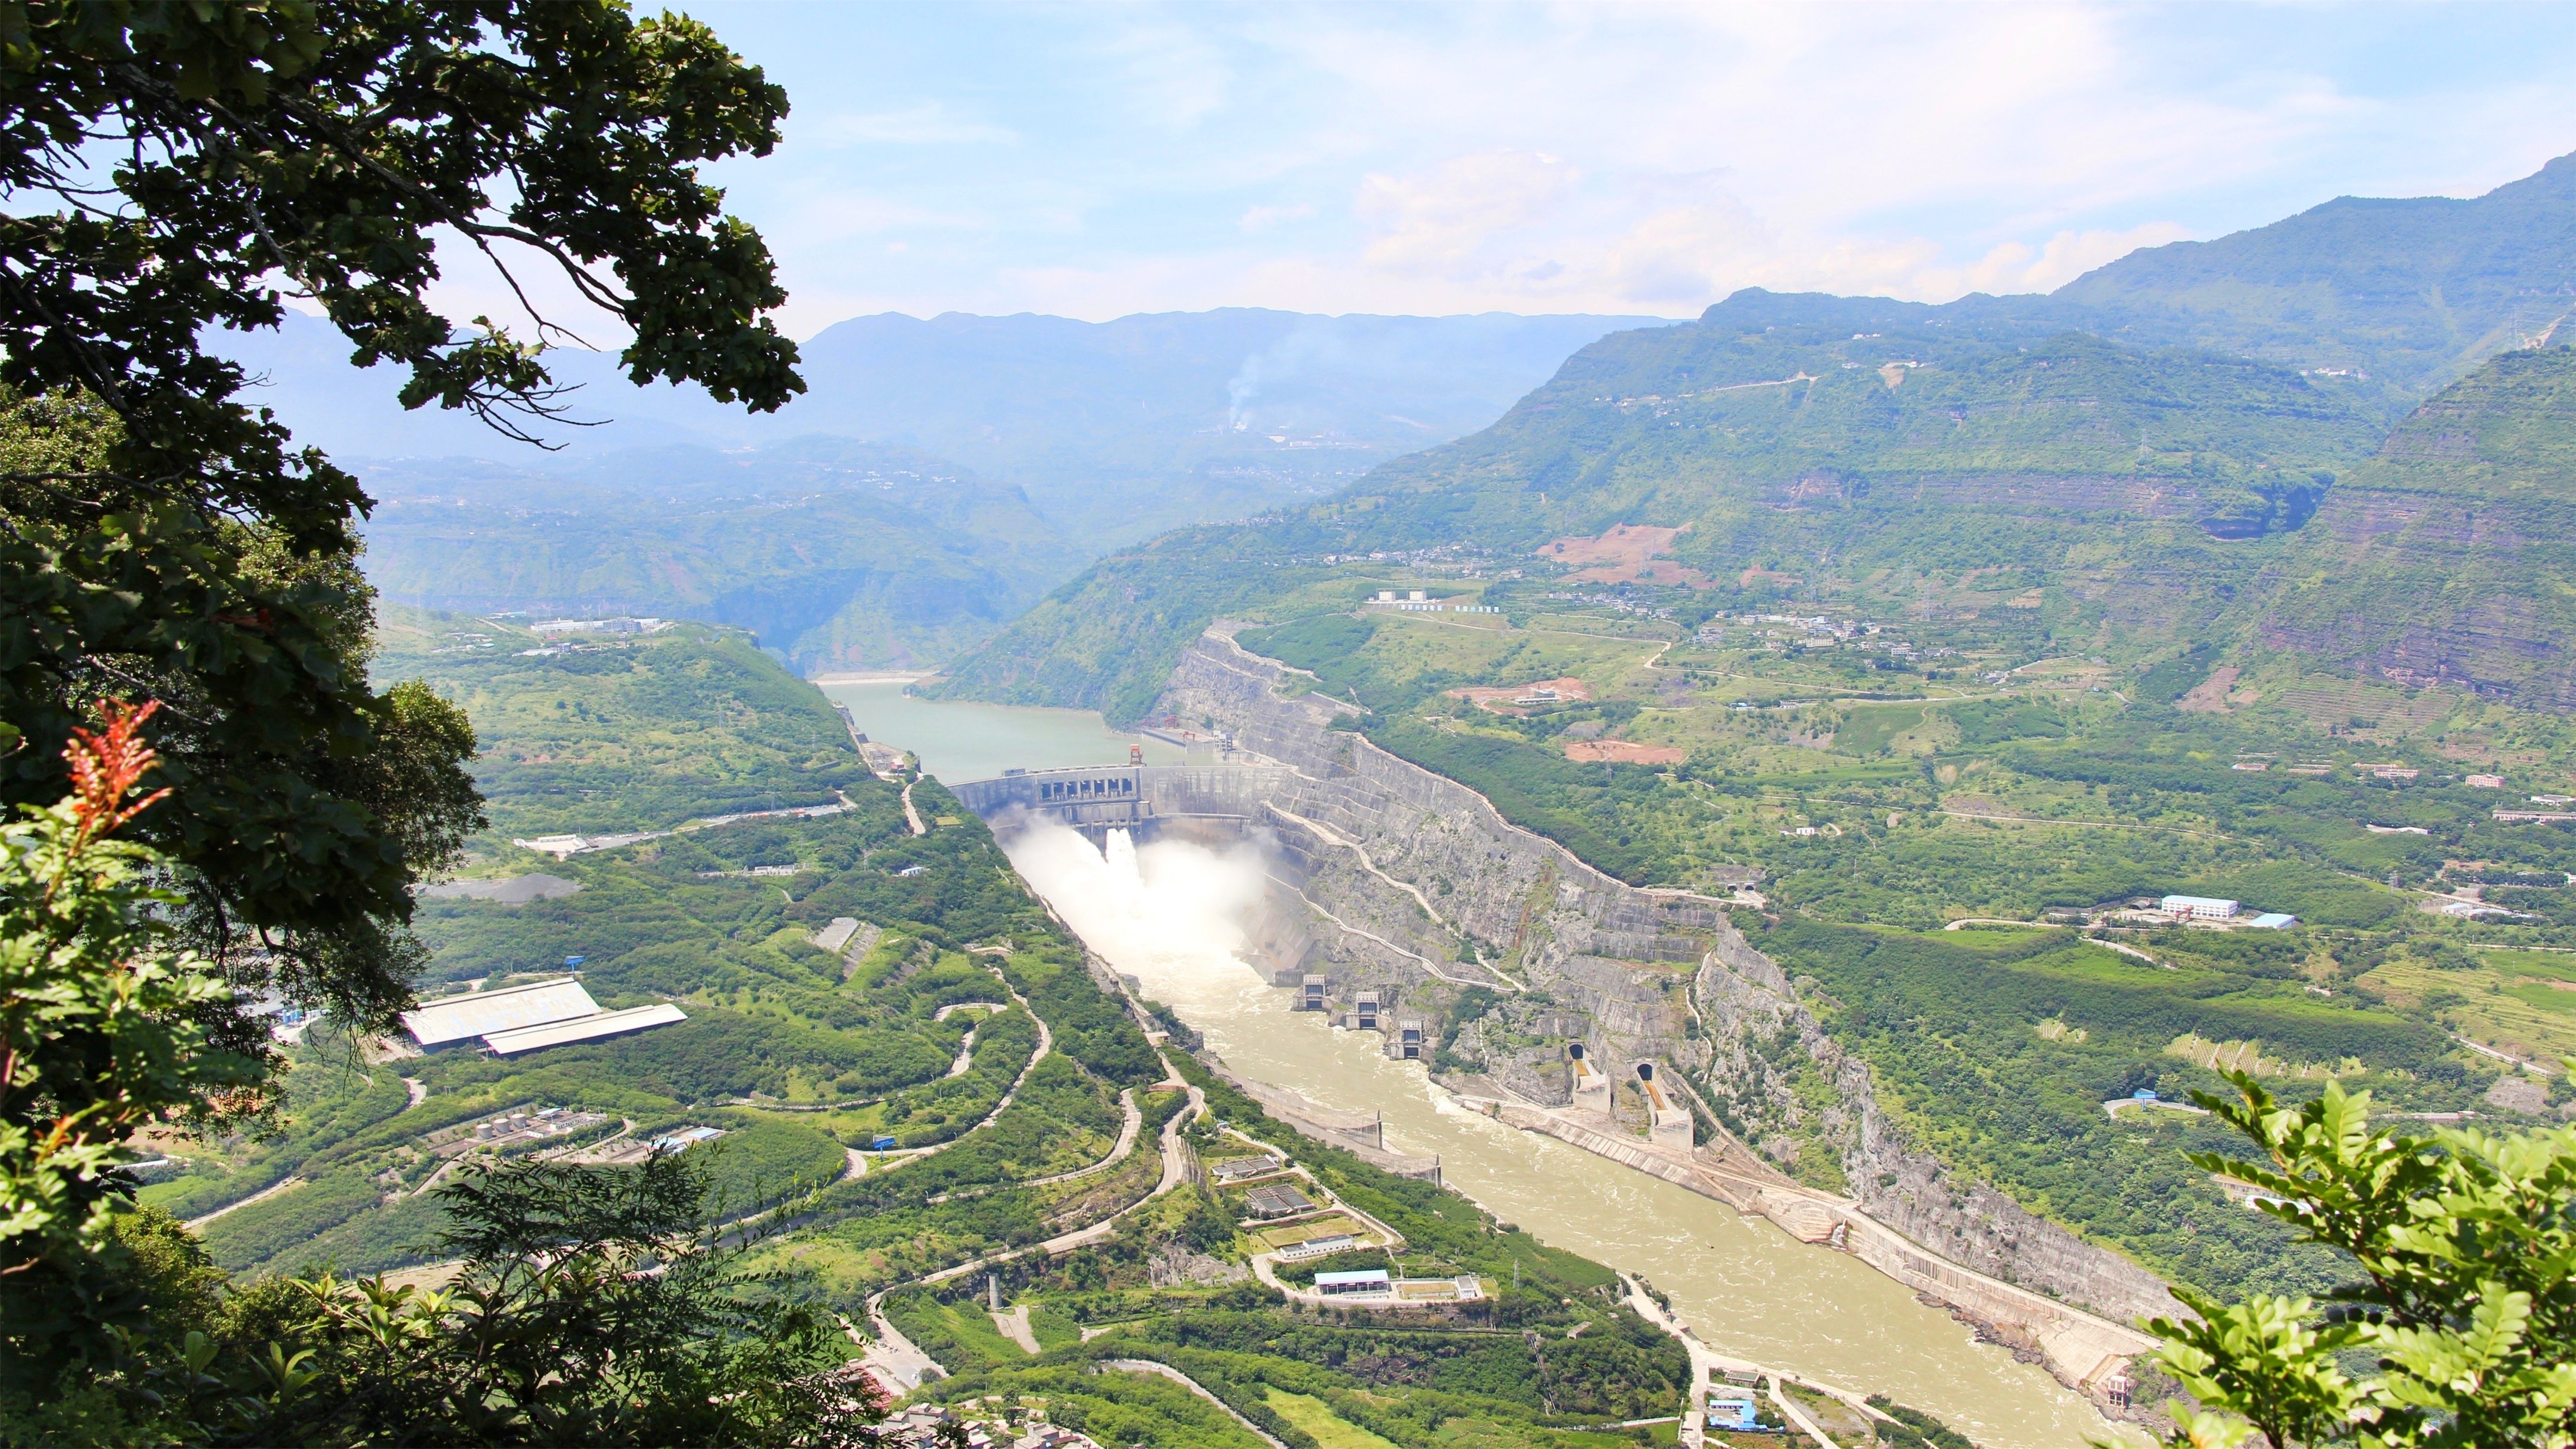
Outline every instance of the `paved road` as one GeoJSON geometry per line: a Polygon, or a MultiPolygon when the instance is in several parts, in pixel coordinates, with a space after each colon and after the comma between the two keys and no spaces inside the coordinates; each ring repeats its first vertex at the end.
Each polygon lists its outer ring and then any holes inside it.
{"type": "MultiPolygon", "coordinates": [[[[1090,1225],[1054,1237],[1032,1247],[980,1257],[877,1292],[868,1299],[867,1310],[876,1336],[861,1362],[884,1383],[900,1386],[903,1393],[919,1386],[925,1370],[943,1375],[946,1371],[900,1334],[882,1314],[882,1300],[896,1288],[944,1282],[1032,1254],[1060,1255],[1109,1237],[1119,1219],[1177,1188],[1188,1179],[1188,1156],[1180,1140],[1180,1130],[1207,1110],[1204,1091],[1192,1085],[1187,1109],[1175,1114],[1163,1127],[1160,1142],[1163,1160],[1162,1176],[1153,1192],[1090,1225]]],[[[1046,1027],[1040,1018],[1043,1056],[1046,1027]]],[[[1166,1060],[1167,1078],[1177,1078],[1166,1060]]],[[[1132,1120],[1141,1128],[1141,1113],[1132,1120]]]]}
{"type": "Polygon", "coordinates": [[[1216,1406],[1273,1449],[1289,1449],[1288,1445],[1261,1428],[1203,1386],[1176,1369],[1156,1361],[1140,1359],[1112,1359],[1099,1361],[1095,1371],[1113,1371],[1153,1375],[1169,1379],[1216,1406]]]}
{"type": "Polygon", "coordinates": [[[291,1176],[274,1185],[200,1217],[184,1221],[183,1227],[194,1230],[240,1208],[286,1192],[305,1183],[306,1179],[299,1176],[291,1176]]]}
{"type": "Polygon", "coordinates": [[[909,1149],[869,1155],[870,1160],[881,1170],[891,1170],[904,1164],[934,1156],[959,1144],[974,1133],[992,1125],[1011,1104],[1033,1070],[1052,1050],[1051,1029],[1028,1003],[996,970],[993,974],[1016,1003],[1028,1011],[1038,1030],[1038,1046],[1012,1084],[986,1116],[964,1132],[944,1142],[920,1149],[909,1149]]]}

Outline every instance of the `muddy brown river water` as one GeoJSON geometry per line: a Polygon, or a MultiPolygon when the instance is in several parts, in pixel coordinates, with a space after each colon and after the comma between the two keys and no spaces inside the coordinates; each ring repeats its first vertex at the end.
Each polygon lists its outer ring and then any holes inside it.
{"type": "MultiPolygon", "coordinates": [[[[1071,831],[1043,830],[1007,842],[1013,862],[1089,946],[1179,1013],[1238,1074],[1294,1089],[1327,1108],[1382,1113],[1390,1149],[1441,1158],[1447,1184],[1550,1243],[1647,1279],[1713,1349],[1861,1393],[1881,1392],[1941,1417],[1988,1449],[2072,1449],[2115,1432],[2080,1398],[2000,1349],[1977,1343],[1969,1329],[1853,1259],[1796,1241],[1762,1219],[1742,1217],[1723,1204],[1456,1106],[1419,1064],[1387,1060],[1378,1035],[1332,1029],[1321,1016],[1291,1011],[1291,991],[1270,986],[1240,959],[1239,913],[1259,896],[1263,862],[1251,848],[1224,855],[1177,842],[1104,853],[1071,831]]],[[[1112,744],[1097,718],[900,699],[898,691],[831,691],[861,709],[860,724],[876,738],[948,763],[942,778],[969,778],[965,767],[1012,756],[1014,725],[1031,729],[1029,765],[1072,763],[1112,744]]]]}

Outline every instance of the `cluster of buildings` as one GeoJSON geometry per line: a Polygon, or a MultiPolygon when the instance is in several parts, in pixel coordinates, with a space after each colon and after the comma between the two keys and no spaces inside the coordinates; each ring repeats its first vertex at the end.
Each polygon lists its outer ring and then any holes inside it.
{"type": "Polygon", "coordinates": [[[424,1053],[456,1049],[476,1043],[497,1056],[510,1057],[547,1048],[626,1035],[687,1020],[677,1005],[662,1003],[616,1011],[603,1011],[573,975],[496,989],[473,991],[433,1001],[401,1015],[402,1028],[411,1045],[424,1053]]]}
{"type": "Polygon", "coordinates": [[[594,634],[616,636],[642,635],[656,633],[673,627],[671,621],[648,617],[617,617],[593,620],[557,619],[530,624],[531,632],[548,637],[573,634],[594,634]]]}
{"type": "Polygon", "coordinates": [[[1480,1278],[1467,1274],[1444,1278],[1395,1278],[1386,1268],[1316,1274],[1313,1288],[1320,1297],[1358,1302],[1395,1303],[1437,1303],[1478,1301],[1485,1296],[1480,1278]]]}
{"type": "Polygon", "coordinates": [[[479,1121],[442,1129],[424,1139],[432,1155],[452,1159],[480,1149],[531,1148],[608,1122],[606,1113],[573,1112],[557,1106],[532,1110],[516,1109],[479,1121]]]}
{"type": "Polygon", "coordinates": [[[954,1406],[918,1405],[903,1410],[882,1426],[883,1443],[903,1449],[944,1449],[961,1444],[971,1449],[1103,1449],[1094,1439],[1074,1430],[1046,1423],[1044,1400],[1029,1399],[1007,1408],[996,1401],[978,1398],[954,1406]]]}
{"type": "Polygon", "coordinates": [[[1447,612],[1465,614],[1499,615],[1504,612],[1500,607],[1432,599],[1425,589],[1412,589],[1401,593],[1393,589],[1381,589],[1372,603],[1378,608],[1412,612],[1447,612]]]}
{"type": "Polygon", "coordinates": [[[1657,607],[1649,601],[1626,596],[1604,593],[1552,592],[1543,596],[1549,600],[1578,603],[1646,618],[1671,619],[1676,611],[1670,607],[1657,607]]]}

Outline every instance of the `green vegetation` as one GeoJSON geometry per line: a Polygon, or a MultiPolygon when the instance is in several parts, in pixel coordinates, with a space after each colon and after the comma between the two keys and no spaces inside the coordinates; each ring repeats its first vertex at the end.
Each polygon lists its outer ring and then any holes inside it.
{"type": "Polygon", "coordinates": [[[2277,1101],[2251,1076],[2235,1076],[2232,1094],[2198,1093],[2197,1100],[2254,1149],[2195,1153],[2193,1164],[2273,1196],[2263,1210],[2342,1263],[2344,1280],[2327,1308],[2308,1295],[2261,1294],[2235,1303],[2186,1291],[2189,1321],[2156,1320],[2161,1360],[2198,1404],[2178,1414],[2171,1445],[2237,1446],[2258,1430],[2273,1445],[2547,1445],[2565,1442],[2576,1423],[2576,1322],[2571,1322],[2569,1203],[2576,1195],[2576,1133],[2566,1128],[2503,1134],[2445,1128],[2428,1136],[2371,1122],[2371,1097],[2330,1083],[2322,1097],[2295,1108],[2277,1101]]]}
{"type": "Polygon", "coordinates": [[[2330,367],[2367,374],[2339,382],[2389,397],[2392,411],[2476,366],[2489,353],[2545,331],[2562,310],[2545,298],[2569,265],[2568,243],[2559,222],[2576,187],[2576,160],[2561,156],[2536,173],[2475,198],[2339,198],[2274,224],[2210,241],[2142,249],[2080,278],[2047,299],[2049,306],[2095,331],[2263,357],[2299,367],[2330,367]]]}
{"type": "Polygon", "coordinates": [[[2456,1110],[2471,1103],[2467,1075],[2438,1033],[2400,1013],[2308,994],[2297,974],[2230,962],[2169,971],[2086,944],[2065,932],[2026,932],[2009,944],[1963,947],[1948,933],[1912,934],[1751,919],[1748,934],[1754,946],[1815,983],[1809,999],[1836,1038],[1871,1062],[1881,1101],[1948,1164],[2089,1235],[2117,1245],[2174,1282],[2318,1293],[2335,1285],[2337,1269],[2320,1253],[2291,1253],[2283,1226],[2232,1201],[2182,1159],[2183,1150],[2213,1150],[2225,1133],[2207,1119],[2147,1108],[2110,1115],[2102,1105],[2148,1088],[2173,1101],[2219,1080],[2170,1049],[2180,1039],[2261,1043],[2262,1054],[2316,1082],[2334,1070],[2387,1083],[2417,1107],[2456,1110]]]}
{"type": "Polygon", "coordinates": [[[2267,628],[2283,643],[2379,674],[2421,683],[2439,679],[2548,711],[2576,708],[2576,673],[2564,646],[2576,629],[2576,612],[2557,583],[2575,562],[2567,550],[2576,507],[2576,353],[2563,347],[2503,353],[2427,402],[2384,440],[2378,455],[2343,476],[2308,530],[2297,580],[2271,608],[2267,628]]]}
{"type": "Polygon", "coordinates": [[[834,803],[836,790],[867,774],[839,716],[819,694],[786,674],[740,633],[689,623],[643,637],[580,635],[544,640],[517,626],[487,619],[388,608],[378,670],[418,677],[476,723],[484,750],[472,768],[496,837],[666,829],[693,818],[834,803]]]}
{"type": "MultiPolygon", "coordinates": [[[[547,861],[484,840],[468,869],[484,879],[538,869],[580,888],[519,904],[452,894],[421,902],[427,981],[449,984],[551,974],[569,956],[604,1006],[677,1000],[690,1020],[630,1036],[501,1059],[466,1051],[368,1067],[326,1026],[294,1049],[280,1131],[212,1141],[145,1199],[191,1217],[231,1208],[201,1227],[212,1261],[238,1273],[369,1272],[437,1261],[447,1186],[486,1161],[651,1140],[693,1126],[725,1133],[683,1153],[721,1214],[784,1197],[755,1260],[787,1296],[856,1317],[870,1293],[897,1287],[888,1312],[958,1376],[932,1391],[951,1402],[986,1389],[1045,1399],[1054,1422],[1089,1424],[1128,1443],[1227,1444],[1240,1428],[1170,1381],[1086,1370],[1107,1357],[1169,1361],[1292,1442],[1316,1429],[1414,1447],[1461,1423],[1502,1444],[1589,1442],[1578,1427],[1673,1411],[1688,1373],[1679,1346],[1626,1312],[1608,1270],[1497,1226],[1462,1198],[1297,1137],[1191,1058],[1160,1055],[1008,867],[985,828],[931,780],[910,782],[920,813],[964,822],[910,835],[894,783],[833,774],[847,808],[826,816],[750,819],[547,861]],[[1373,1324],[1295,1314],[1233,1266],[1249,1248],[1220,1199],[1191,1186],[1159,1198],[1161,1132],[1190,1106],[1187,1092],[1149,1089],[1175,1069],[1207,1093],[1212,1113],[1280,1148],[1346,1201],[1403,1232],[1407,1272],[1482,1277],[1497,1298],[1373,1324]],[[900,1287],[929,1272],[1115,1217],[1115,1233],[1099,1248],[1001,1266],[1044,1352],[1031,1359],[978,1309],[973,1275],[933,1291],[900,1287]],[[537,1106],[605,1117],[566,1139],[471,1151],[449,1168],[454,1128],[537,1106]],[[843,915],[880,927],[862,954],[825,953],[809,934],[843,915]],[[1175,1253],[1221,1265],[1204,1283],[1168,1274],[1175,1253]],[[1140,1115],[1135,1150],[1118,1158],[1126,1092],[1140,1115]],[[1052,1050],[1033,1062],[1043,1021],[1052,1050]]],[[[674,735],[673,759],[776,737],[803,690],[763,655],[737,653],[740,670],[672,669],[675,718],[723,720],[733,699],[770,700],[752,725],[674,735]]],[[[567,728],[555,710],[502,709],[485,734],[498,753],[567,728]]],[[[620,730],[656,730],[586,695],[594,748],[627,748],[620,730]]],[[[684,659],[737,647],[721,635],[633,644],[684,659]]],[[[1219,1150],[1204,1119],[1182,1125],[1196,1148],[1219,1150]]],[[[815,779],[778,751],[781,779],[815,779]]]]}
{"type": "Polygon", "coordinates": [[[676,447],[631,450],[547,473],[418,461],[371,466],[367,484],[380,502],[367,527],[369,580],[389,598],[432,609],[594,617],[603,611],[699,619],[750,631],[801,670],[913,666],[946,659],[980,641],[1075,571],[1084,559],[1019,488],[986,480],[946,460],[847,438],[805,437],[740,454],[676,447]],[[546,520],[541,531],[526,526],[532,512],[546,520]]]}
{"type": "MultiPolygon", "coordinates": [[[[1374,477],[1366,492],[1229,539],[1197,538],[1191,567],[1172,576],[1210,611],[1261,621],[1237,637],[1356,706],[1344,727],[1480,791],[1507,816],[1629,882],[1702,887],[1755,870],[1775,919],[1752,926],[1919,1141],[1961,1172],[2171,1277],[2222,1292],[2330,1287],[2331,1264],[2179,1162],[2219,1129],[2184,1113],[2103,1110],[2138,1087],[2211,1085],[2211,1063],[2259,1062],[2304,1093],[2336,1071],[2415,1111],[2496,1110],[2497,1063],[2458,1048],[2450,1033],[2540,1059],[2576,1037],[2575,997],[2525,957],[2462,950],[2463,940],[2565,946],[2566,832],[2493,819],[2515,796],[2465,783],[2479,769],[2543,790],[2576,779],[2576,740],[2554,720],[2463,691],[2360,681],[2238,643],[2279,597],[2262,580],[2314,548],[2319,468],[2373,477],[2367,414],[2282,373],[2066,344],[1924,346],[1899,382],[1794,360],[1850,336],[1765,323],[1754,309],[1705,336],[1610,339],[1556,385],[1557,405],[1374,477]],[[1955,409],[1964,386],[2011,398],[1949,467],[2111,471],[2080,427],[2059,437],[2040,421],[2067,378],[2096,398],[2164,396],[2230,444],[2118,465],[2201,511],[2122,532],[2100,573],[2099,495],[2036,497],[1997,485],[1981,500],[1917,501],[1865,473],[1869,447],[1903,459],[1910,396],[1955,409]],[[1712,588],[1606,585],[1559,577],[1459,578],[1475,551],[1425,554],[1407,582],[1503,609],[1462,619],[1360,610],[1367,570],[1340,563],[1233,569],[1229,552],[1430,542],[1433,517],[1499,552],[1606,516],[1549,518],[1532,504],[1540,438],[1593,460],[1546,485],[1549,509],[1595,497],[1645,521],[1692,520],[1671,555],[1712,575],[1712,588]],[[2158,929],[2117,913],[2171,891],[2226,896],[2300,920],[2285,934],[2158,929]],[[1729,347],[1814,374],[1818,414],[1708,390],[1729,347]],[[1823,468],[1804,438],[1835,451],[1838,495],[1746,510],[1767,470],[1823,468]],[[1447,693],[1571,676],[1592,698],[1496,712],[1447,693]],[[1673,748],[1684,763],[1651,767],[1569,759],[1585,737],[1673,748]],[[1776,573],[1814,570],[1789,533],[1832,538],[1833,568],[1793,585],[1730,578],[1743,558],[1776,573]],[[2478,922],[2415,910],[2426,894],[2476,884],[2508,915],[2478,922]],[[1980,937],[1934,930],[1963,916],[2059,922],[2056,930],[1980,937]],[[2189,638],[2145,617],[2182,618],[2174,589],[2193,590],[2218,637],[2189,638]],[[1657,516],[1668,476],[1707,512],[1657,516]],[[1832,392],[1865,382],[1881,391],[1875,415],[1832,392]],[[1684,445],[1711,415],[1735,442],[1684,445]],[[2085,927],[2137,956],[2078,943],[2085,927]]],[[[1708,1089],[1727,1127],[1787,1151],[1800,1178],[1846,1192],[1830,1084],[1792,1038],[1751,1042],[1744,1093],[1708,1089]]],[[[2552,458],[2559,354],[2508,356],[2412,426],[2432,437],[2471,424],[2530,458],[2552,458]]],[[[1179,628],[1167,618],[1099,660],[1140,711],[1179,628]]],[[[1110,639],[1129,617],[1115,599],[1084,595],[1088,627],[1110,639]]],[[[1140,577],[1111,560],[1094,583],[1124,589],[1140,577]]]]}
{"type": "MultiPolygon", "coordinates": [[[[1233,1216],[1197,1188],[1163,1199],[1098,1249],[1059,1259],[1021,1259],[997,1269],[1010,1302],[1070,1328],[1108,1329],[1105,1336],[1062,1333],[1034,1358],[998,1333],[982,1308],[980,1278],[896,1294],[886,1308],[901,1329],[957,1375],[924,1392],[954,1405],[1009,1395],[1045,1401],[1050,1421],[1091,1431],[1112,1426],[1129,1443],[1231,1442],[1170,1437],[1192,1424],[1176,1401],[1144,1411],[1137,1389],[1155,1381],[1093,1370],[1109,1360],[1145,1360],[1177,1370],[1289,1444],[1384,1443],[1424,1449],[1472,1434],[1474,1442],[1530,1446],[1585,1441],[1569,1430],[1673,1412],[1689,1370],[1682,1348],[1619,1304],[1617,1280],[1607,1270],[1495,1223],[1456,1194],[1374,1169],[1350,1154],[1301,1137],[1194,1060],[1178,1057],[1173,1064],[1207,1095],[1211,1114],[1291,1157],[1339,1197],[1402,1232],[1407,1274],[1484,1277],[1495,1297],[1433,1312],[1317,1312],[1286,1306],[1272,1290],[1238,1280],[1172,1281],[1153,1270],[1176,1252],[1229,1255],[1238,1250],[1233,1216]]],[[[1220,1152],[1214,1129],[1202,1121],[1188,1135],[1220,1152]]]]}

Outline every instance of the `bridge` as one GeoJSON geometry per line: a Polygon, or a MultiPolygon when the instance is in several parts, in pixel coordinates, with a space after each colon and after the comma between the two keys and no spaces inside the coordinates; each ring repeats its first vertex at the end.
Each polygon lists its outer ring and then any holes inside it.
{"type": "Polygon", "coordinates": [[[1131,763],[1122,765],[1007,771],[1000,777],[958,783],[950,788],[962,804],[989,822],[1007,828],[1013,821],[1048,820],[1099,837],[1111,829],[1126,829],[1139,841],[1173,830],[1212,834],[1238,834],[1258,817],[1260,802],[1286,785],[1292,772],[1278,765],[1150,765],[1131,763]]]}

